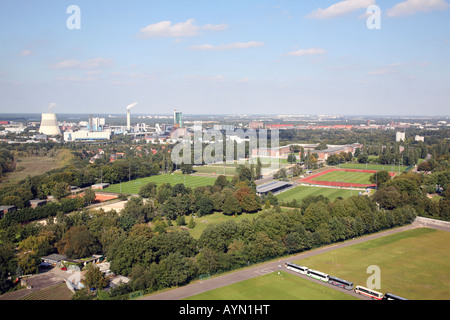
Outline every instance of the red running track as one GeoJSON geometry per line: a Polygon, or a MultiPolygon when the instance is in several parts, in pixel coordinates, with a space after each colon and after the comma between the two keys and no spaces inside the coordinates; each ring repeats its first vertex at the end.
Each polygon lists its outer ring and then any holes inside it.
{"type": "MultiPolygon", "coordinates": [[[[355,187],[360,188],[375,187],[377,184],[363,184],[353,183],[330,181],[317,181],[313,180],[313,179],[333,171],[357,172],[372,173],[376,173],[378,170],[372,170],[350,169],[340,169],[332,168],[312,175],[303,179],[299,180],[299,182],[304,183],[319,185],[339,187],[355,187]]],[[[389,172],[389,176],[394,176],[396,173],[389,172]]]]}

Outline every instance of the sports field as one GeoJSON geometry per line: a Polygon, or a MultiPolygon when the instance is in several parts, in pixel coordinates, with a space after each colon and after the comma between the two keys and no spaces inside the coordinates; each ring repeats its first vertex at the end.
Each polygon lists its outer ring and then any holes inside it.
{"type": "MultiPolygon", "coordinates": [[[[366,187],[375,186],[375,184],[372,184],[368,179],[378,171],[374,170],[345,169],[331,168],[323,171],[318,172],[312,175],[299,180],[299,182],[311,184],[316,185],[321,185],[343,187],[358,187],[362,188],[366,187]]],[[[396,174],[393,171],[388,173],[392,176],[396,174]]]]}
{"type": "Polygon", "coordinates": [[[375,173],[363,172],[341,171],[332,171],[316,177],[311,180],[316,181],[331,181],[347,183],[364,184],[371,184],[369,178],[375,173]]]}
{"type": "Polygon", "coordinates": [[[154,182],[158,185],[165,183],[170,183],[172,186],[176,184],[182,183],[189,187],[194,187],[208,185],[213,185],[216,179],[215,177],[206,177],[202,176],[186,175],[176,173],[172,174],[162,174],[120,183],[111,185],[112,186],[102,191],[106,192],[119,193],[138,194],[140,187],[145,185],[150,182],[154,182]]]}
{"type": "Polygon", "coordinates": [[[359,191],[355,190],[335,188],[322,187],[306,186],[298,186],[281,193],[276,195],[276,196],[280,202],[288,202],[294,199],[299,203],[305,198],[309,196],[317,196],[322,195],[328,198],[332,201],[338,197],[347,198],[353,195],[359,194],[359,191]]]}
{"type": "Polygon", "coordinates": [[[216,289],[186,298],[186,300],[357,300],[357,298],[333,289],[323,286],[319,284],[282,271],[280,273],[274,272],[216,289]]]}
{"type": "Polygon", "coordinates": [[[450,300],[450,255],[448,249],[448,243],[450,243],[450,232],[426,228],[420,228],[394,234],[348,247],[342,248],[292,262],[309,267],[352,282],[356,285],[367,286],[367,280],[372,274],[367,272],[368,266],[377,265],[380,269],[381,274],[380,280],[381,288],[376,290],[383,293],[390,292],[412,300],[450,300]]]}
{"type": "Polygon", "coordinates": [[[351,169],[370,170],[380,171],[382,170],[390,172],[394,172],[398,173],[399,171],[402,172],[407,171],[405,170],[409,167],[405,166],[391,165],[373,164],[370,164],[352,163],[344,163],[339,165],[339,168],[351,169]]]}

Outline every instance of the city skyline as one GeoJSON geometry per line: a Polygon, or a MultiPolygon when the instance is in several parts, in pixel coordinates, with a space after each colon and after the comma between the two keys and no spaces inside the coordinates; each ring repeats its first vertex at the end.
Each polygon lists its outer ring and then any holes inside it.
{"type": "Polygon", "coordinates": [[[450,92],[446,89],[450,86],[449,59],[450,55],[449,2],[442,0],[398,0],[389,2],[370,0],[325,1],[267,1],[236,3],[226,1],[152,2],[136,1],[113,3],[102,1],[91,2],[5,1],[0,4],[0,39],[4,45],[0,55],[0,112],[40,113],[44,112],[121,114],[126,112],[126,106],[135,101],[139,103],[132,111],[137,114],[169,114],[176,108],[187,114],[278,114],[447,115],[450,92]],[[380,9],[380,29],[369,29],[367,7],[377,5],[380,9]],[[76,11],[68,10],[74,4],[79,10],[79,29],[68,28],[76,11]]]}

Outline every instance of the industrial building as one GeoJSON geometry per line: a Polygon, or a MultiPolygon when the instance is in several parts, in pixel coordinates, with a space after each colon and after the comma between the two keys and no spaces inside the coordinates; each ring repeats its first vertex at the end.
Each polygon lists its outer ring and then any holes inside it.
{"type": "Polygon", "coordinates": [[[108,131],[95,131],[91,132],[89,131],[81,130],[79,131],[74,132],[68,131],[64,132],[64,136],[63,137],[66,142],[80,141],[101,140],[109,140],[111,136],[111,131],[107,130],[108,131]]]}
{"type": "Polygon", "coordinates": [[[51,136],[54,135],[60,135],[61,131],[58,125],[56,114],[52,113],[42,113],[42,117],[39,132],[40,133],[51,136]]]}

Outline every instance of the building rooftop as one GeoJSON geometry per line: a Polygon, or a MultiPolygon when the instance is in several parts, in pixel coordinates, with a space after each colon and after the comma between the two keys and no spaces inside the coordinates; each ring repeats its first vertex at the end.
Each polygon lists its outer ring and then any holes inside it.
{"type": "Polygon", "coordinates": [[[287,181],[275,181],[257,187],[257,193],[267,193],[273,191],[279,190],[279,189],[287,187],[291,185],[291,183],[287,181]]]}

